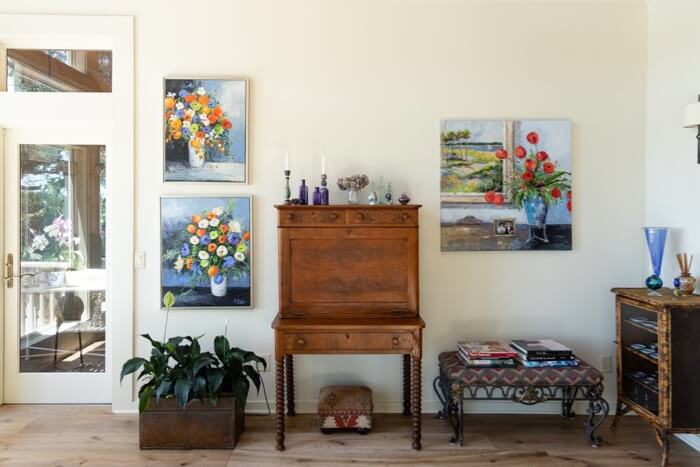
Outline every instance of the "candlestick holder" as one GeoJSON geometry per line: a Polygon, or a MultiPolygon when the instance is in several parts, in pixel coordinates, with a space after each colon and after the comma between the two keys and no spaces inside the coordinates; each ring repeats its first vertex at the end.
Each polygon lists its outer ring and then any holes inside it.
{"type": "Polygon", "coordinates": [[[323,173],[322,175],[321,173],[321,180],[320,197],[321,201],[320,204],[323,205],[329,205],[329,192],[327,188],[327,174],[323,173]]]}
{"type": "Polygon", "coordinates": [[[288,205],[291,204],[291,192],[289,183],[291,172],[290,170],[284,170],[285,184],[285,199],[284,204],[288,205]]]}

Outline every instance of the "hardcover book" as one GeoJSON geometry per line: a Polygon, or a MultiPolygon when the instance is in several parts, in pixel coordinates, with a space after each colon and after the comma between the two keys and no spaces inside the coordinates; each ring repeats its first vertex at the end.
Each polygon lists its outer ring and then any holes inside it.
{"type": "Polygon", "coordinates": [[[561,356],[574,355],[571,349],[553,340],[544,339],[542,340],[514,340],[510,343],[514,348],[525,355],[529,359],[532,357],[559,357],[561,356]]]}
{"type": "Polygon", "coordinates": [[[502,341],[495,341],[465,342],[458,342],[458,349],[471,359],[486,358],[513,358],[517,357],[517,353],[509,345],[502,341]]]}

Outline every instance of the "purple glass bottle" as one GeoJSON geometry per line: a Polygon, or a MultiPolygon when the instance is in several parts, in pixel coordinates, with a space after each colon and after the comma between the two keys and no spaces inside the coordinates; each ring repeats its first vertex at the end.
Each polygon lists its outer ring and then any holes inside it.
{"type": "Polygon", "coordinates": [[[320,191],[321,195],[321,204],[324,205],[329,205],[329,190],[325,187],[321,187],[320,191]]]}
{"type": "Polygon", "coordinates": [[[320,205],[322,204],[322,200],[321,193],[319,187],[315,187],[313,193],[313,204],[316,205],[320,205]]]}
{"type": "Polygon", "coordinates": [[[300,204],[303,205],[308,205],[308,187],[305,182],[305,179],[301,179],[301,184],[299,188],[299,194],[300,204]]]}

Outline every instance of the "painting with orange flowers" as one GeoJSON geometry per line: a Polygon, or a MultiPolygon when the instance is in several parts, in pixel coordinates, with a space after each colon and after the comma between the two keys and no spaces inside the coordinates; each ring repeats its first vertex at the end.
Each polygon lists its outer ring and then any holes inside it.
{"type": "Polygon", "coordinates": [[[173,308],[246,308],[251,306],[252,270],[252,239],[251,198],[247,196],[229,197],[161,197],[161,227],[162,243],[161,266],[161,304],[166,293],[172,292],[176,298],[173,308]]]}
{"type": "Polygon", "coordinates": [[[441,124],[440,142],[441,192],[441,251],[538,250],[572,250],[571,127],[568,120],[444,120],[441,124]]]}
{"type": "Polygon", "coordinates": [[[222,79],[165,79],[164,90],[164,181],[224,182],[247,183],[247,115],[248,87],[247,80],[222,79]]]}

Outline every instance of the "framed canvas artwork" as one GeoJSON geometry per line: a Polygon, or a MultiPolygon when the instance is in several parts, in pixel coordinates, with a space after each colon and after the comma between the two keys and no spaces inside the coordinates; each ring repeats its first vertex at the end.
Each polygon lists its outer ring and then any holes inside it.
{"type": "Polygon", "coordinates": [[[165,78],[164,83],[164,181],[231,182],[247,183],[248,175],[247,133],[248,123],[248,81],[244,79],[183,79],[165,78]]]}
{"type": "Polygon", "coordinates": [[[252,296],[252,205],[250,196],[236,196],[176,197],[161,197],[161,301],[166,292],[172,292],[176,297],[174,308],[251,308],[252,296]]]}
{"type": "Polygon", "coordinates": [[[572,250],[571,125],[568,120],[446,120],[441,122],[440,160],[441,168],[441,251],[536,250],[572,250]]]}

